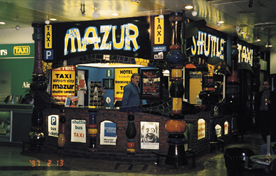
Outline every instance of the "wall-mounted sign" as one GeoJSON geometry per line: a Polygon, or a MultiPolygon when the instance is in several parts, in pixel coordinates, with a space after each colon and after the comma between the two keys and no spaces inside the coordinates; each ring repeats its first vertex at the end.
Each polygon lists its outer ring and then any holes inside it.
{"type": "Polygon", "coordinates": [[[77,142],[86,143],[86,121],[84,120],[80,120],[72,119],[71,122],[71,142],[77,142]]]}
{"type": "Polygon", "coordinates": [[[142,81],[141,88],[141,98],[144,99],[150,99],[155,98],[153,99],[161,98],[161,90],[163,89],[160,89],[161,85],[160,86],[161,78],[161,71],[156,69],[154,70],[141,70],[141,83],[142,81]]]}
{"type": "Polygon", "coordinates": [[[215,57],[220,58],[218,59],[224,60],[225,56],[224,57],[225,51],[225,45],[226,41],[224,38],[218,37],[214,35],[206,33],[207,32],[198,31],[198,35],[192,37],[191,53],[193,56],[198,55],[198,56],[203,55],[210,58],[215,57]]]}
{"type": "Polygon", "coordinates": [[[131,82],[131,78],[132,74],[137,73],[138,73],[138,68],[116,68],[115,70],[114,93],[114,99],[117,100],[122,100],[124,89],[124,88],[127,84],[131,82]]]}
{"type": "Polygon", "coordinates": [[[198,140],[205,138],[205,120],[203,119],[199,119],[198,122],[198,140]]]}
{"type": "Polygon", "coordinates": [[[58,137],[59,129],[59,116],[57,115],[49,115],[48,118],[48,136],[57,137],[58,137]]]}
{"type": "Polygon", "coordinates": [[[229,124],[228,121],[225,121],[224,126],[224,135],[228,135],[229,124]]]}
{"type": "Polygon", "coordinates": [[[151,59],[155,59],[154,60],[158,59],[160,60],[165,59],[168,52],[167,48],[169,48],[172,43],[171,39],[172,35],[170,22],[169,19],[170,15],[164,15],[164,18],[160,19],[158,14],[158,16],[153,16],[149,19],[151,19],[151,29],[154,29],[152,30],[151,41],[151,45],[152,49],[151,54],[151,59]]]}
{"type": "MultiPolygon", "coordinates": [[[[54,53],[54,60],[65,60],[69,58],[77,57],[85,55],[93,54],[116,55],[121,55],[131,57],[150,58],[150,45],[149,34],[148,30],[150,26],[149,25],[147,17],[137,17],[133,18],[116,19],[108,20],[102,20],[81,22],[61,23],[56,23],[52,25],[52,42],[54,53]]],[[[48,35],[45,34],[46,39],[48,40],[48,35]]]]}
{"type": "Polygon", "coordinates": [[[28,43],[26,44],[0,44],[0,58],[23,58],[30,58],[34,57],[34,43],[28,43]]]}
{"type": "Polygon", "coordinates": [[[215,129],[217,137],[221,137],[222,133],[222,129],[220,125],[218,123],[215,127],[215,129]]]}
{"type": "Polygon", "coordinates": [[[45,49],[51,49],[52,47],[52,25],[45,25],[45,40],[44,38],[45,42],[45,49]]]}
{"type": "Polygon", "coordinates": [[[238,63],[244,62],[250,64],[248,65],[253,66],[253,56],[254,50],[249,48],[249,47],[239,44],[237,44],[238,56],[238,63]]]}
{"type": "Polygon", "coordinates": [[[140,125],[140,130],[141,128],[140,135],[141,133],[140,139],[140,143],[141,149],[159,149],[159,122],[142,122],[141,120],[140,125]]]}
{"type": "Polygon", "coordinates": [[[108,77],[113,77],[113,70],[111,69],[106,69],[105,72],[105,76],[108,77]]]}
{"type": "Polygon", "coordinates": [[[100,131],[100,145],[116,145],[116,141],[117,137],[116,132],[116,123],[111,122],[113,121],[104,120],[106,121],[101,122],[100,131]]]}
{"type": "Polygon", "coordinates": [[[60,67],[52,70],[52,82],[51,87],[52,87],[51,91],[51,95],[56,98],[62,101],[65,101],[67,97],[68,94],[75,95],[75,78],[75,66],[63,66],[65,67],[60,67]]]}
{"type": "Polygon", "coordinates": [[[155,16],[157,17],[154,17],[154,44],[164,44],[164,18],[160,19],[159,16],[155,16]]]}

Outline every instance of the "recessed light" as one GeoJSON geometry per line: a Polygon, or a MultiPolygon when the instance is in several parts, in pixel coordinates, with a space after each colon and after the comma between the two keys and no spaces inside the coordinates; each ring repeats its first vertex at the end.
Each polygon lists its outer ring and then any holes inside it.
{"type": "Polygon", "coordinates": [[[4,22],[0,22],[0,24],[4,25],[6,23],[4,22]]]}
{"type": "Polygon", "coordinates": [[[188,5],[184,7],[186,8],[185,9],[189,10],[194,8],[193,7],[192,5],[188,5]]]}

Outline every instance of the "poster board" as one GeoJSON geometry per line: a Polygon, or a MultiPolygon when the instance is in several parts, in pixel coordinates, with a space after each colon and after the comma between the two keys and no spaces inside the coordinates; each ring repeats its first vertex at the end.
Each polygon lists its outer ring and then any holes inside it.
{"type": "Polygon", "coordinates": [[[102,122],[101,121],[100,130],[100,145],[116,145],[117,136],[116,133],[116,123],[114,123],[111,121],[106,120],[102,122]]]}
{"type": "Polygon", "coordinates": [[[116,102],[118,100],[121,101],[123,97],[124,87],[131,82],[131,78],[132,74],[137,73],[138,73],[138,68],[116,68],[115,71],[115,76],[114,81],[115,79],[114,86],[114,98],[116,102]]]}
{"type": "Polygon", "coordinates": [[[59,131],[59,116],[57,115],[49,115],[48,118],[48,136],[57,137],[58,137],[59,131]]]}
{"type": "Polygon", "coordinates": [[[75,74],[76,76],[75,70],[75,66],[63,66],[65,67],[60,67],[52,70],[52,72],[51,95],[57,99],[61,101],[65,101],[67,97],[68,93],[69,94],[72,96],[76,95],[75,94],[76,86],[76,81],[75,74]]]}
{"type": "Polygon", "coordinates": [[[141,149],[148,149],[159,150],[159,122],[145,122],[141,121],[140,124],[140,130],[141,128],[140,135],[140,145],[141,149]]]}
{"type": "Polygon", "coordinates": [[[141,99],[160,99],[162,98],[161,79],[162,72],[160,70],[156,69],[153,69],[149,70],[141,70],[141,83],[142,81],[141,88],[141,99]]]}
{"type": "Polygon", "coordinates": [[[80,120],[72,119],[71,122],[71,142],[75,142],[86,143],[86,121],[84,120],[80,120]]]}

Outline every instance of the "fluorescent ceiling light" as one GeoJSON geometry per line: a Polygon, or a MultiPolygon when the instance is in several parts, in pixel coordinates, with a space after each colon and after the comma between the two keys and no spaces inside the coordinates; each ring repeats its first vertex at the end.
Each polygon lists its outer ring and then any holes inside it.
{"type": "Polygon", "coordinates": [[[184,7],[186,8],[185,9],[189,10],[194,8],[193,7],[192,5],[188,5],[184,7]]]}

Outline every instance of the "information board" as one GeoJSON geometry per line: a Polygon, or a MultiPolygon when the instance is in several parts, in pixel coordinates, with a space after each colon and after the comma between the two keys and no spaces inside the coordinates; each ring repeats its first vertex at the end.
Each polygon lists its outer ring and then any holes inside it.
{"type": "Polygon", "coordinates": [[[161,85],[161,71],[156,69],[152,70],[141,70],[141,82],[142,80],[141,89],[141,95],[142,99],[152,99],[152,98],[156,99],[160,98],[161,100],[161,96],[162,90],[160,89],[161,85]]]}
{"type": "Polygon", "coordinates": [[[51,91],[51,95],[61,101],[65,101],[67,97],[68,93],[69,94],[72,96],[76,95],[75,94],[75,71],[75,66],[63,66],[65,67],[60,67],[52,70],[52,82],[51,87],[52,87],[51,91]]]}

